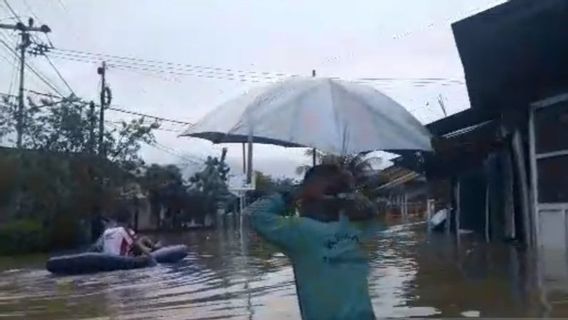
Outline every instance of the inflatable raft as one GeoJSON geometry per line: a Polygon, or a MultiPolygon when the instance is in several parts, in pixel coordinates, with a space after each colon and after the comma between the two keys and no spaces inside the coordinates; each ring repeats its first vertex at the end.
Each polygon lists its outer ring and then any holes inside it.
{"type": "Polygon", "coordinates": [[[46,269],[53,274],[64,275],[72,275],[92,273],[108,271],[125,270],[149,267],[155,265],[155,263],[174,263],[179,261],[186,257],[188,253],[188,248],[184,245],[174,245],[161,248],[151,253],[153,260],[146,256],[132,257],[127,257],[117,256],[101,253],[89,252],[78,254],[60,256],[50,258],[46,264],[46,269]]]}

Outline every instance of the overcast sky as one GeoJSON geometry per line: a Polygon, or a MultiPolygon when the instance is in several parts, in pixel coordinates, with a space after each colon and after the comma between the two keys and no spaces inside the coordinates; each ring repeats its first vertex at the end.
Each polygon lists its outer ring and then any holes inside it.
{"type": "MultiPolygon", "coordinates": [[[[463,71],[450,27],[451,23],[503,2],[492,0],[372,0],[363,1],[297,0],[227,0],[223,1],[209,0],[7,0],[23,18],[35,15],[39,21],[51,27],[50,39],[57,48],[237,70],[310,75],[315,68],[319,76],[334,76],[350,79],[369,77],[393,78],[397,80],[379,83],[375,86],[402,104],[425,124],[444,116],[437,102],[438,95],[444,95],[449,114],[470,107],[465,85],[452,82],[420,83],[410,79],[433,77],[463,81],[463,71]]],[[[152,73],[111,68],[108,72],[108,81],[113,91],[113,103],[132,110],[190,122],[196,121],[221,102],[258,83],[152,73]]],[[[310,160],[302,156],[302,150],[258,145],[255,149],[255,165],[257,169],[275,175],[292,175],[295,167],[310,160]]],[[[97,99],[99,81],[95,64],[51,58],[76,93],[86,99],[97,99]]],[[[220,153],[220,147],[198,139],[178,138],[176,133],[161,130],[157,135],[158,142],[196,160],[220,153]]],[[[0,92],[8,92],[14,70],[13,57],[0,45],[0,92]]],[[[64,92],[69,92],[43,57],[29,57],[30,61],[64,92]]],[[[149,162],[180,163],[179,158],[150,147],[144,147],[143,155],[149,162]]],[[[229,146],[229,160],[235,169],[240,168],[241,146],[229,146]]],[[[44,92],[51,91],[31,74],[27,76],[27,87],[44,92]]],[[[11,12],[0,0],[0,23],[11,23],[11,12]]],[[[110,111],[106,115],[111,120],[130,119],[127,115],[110,111]]],[[[14,43],[18,34],[5,32],[0,39],[14,43]]],[[[166,129],[179,130],[184,127],[163,123],[166,129]]]]}

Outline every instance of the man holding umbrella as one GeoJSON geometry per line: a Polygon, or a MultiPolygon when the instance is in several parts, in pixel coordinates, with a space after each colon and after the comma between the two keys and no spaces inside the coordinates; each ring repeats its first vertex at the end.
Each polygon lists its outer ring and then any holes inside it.
{"type": "Polygon", "coordinates": [[[291,260],[293,265],[302,319],[375,319],[370,299],[367,280],[368,270],[367,258],[361,245],[368,224],[364,229],[357,225],[361,222],[369,222],[374,216],[376,212],[371,202],[354,190],[352,174],[335,165],[319,165],[308,170],[300,189],[294,192],[275,195],[260,201],[252,208],[251,219],[253,227],[263,238],[279,247],[291,260]],[[282,215],[296,202],[300,203],[300,217],[288,217],[282,215]]]}
{"type": "MultiPolygon", "coordinates": [[[[409,112],[401,105],[376,89],[357,83],[334,78],[292,77],[264,87],[254,88],[222,104],[184,132],[183,136],[206,139],[216,143],[248,143],[248,177],[252,176],[253,142],[288,147],[314,148],[327,154],[344,155],[380,150],[398,153],[398,151],[432,151],[430,132],[409,112]]],[[[358,228],[356,224],[370,218],[373,211],[364,198],[354,191],[352,177],[337,166],[322,165],[313,167],[306,175],[300,190],[292,195],[276,195],[251,205],[253,226],[261,236],[280,247],[292,261],[295,271],[298,295],[303,319],[374,319],[367,286],[367,260],[361,247],[361,240],[364,235],[363,228],[358,228]],[[300,203],[300,217],[283,217],[284,212],[296,201],[300,203]]]]}

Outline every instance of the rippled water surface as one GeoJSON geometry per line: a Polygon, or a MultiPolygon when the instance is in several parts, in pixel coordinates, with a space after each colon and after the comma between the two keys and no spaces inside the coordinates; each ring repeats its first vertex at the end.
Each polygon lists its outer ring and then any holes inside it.
{"type": "MultiPolygon", "coordinates": [[[[71,277],[53,277],[42,268],[46,257],[0,259],[0,318],[53,319],[299,319],[292,268],[288,259],[245,228],[242,239],[240,229],[227,222],[217,230],[192,232],[178,235],[160,235],[165,243],[186,243],[192,251],[182,263],[132,271],[123,271],[71,277]]],[[[535,275],[521,252],[510,246],[490,246],[474,240],[462,239],[459,246],[442,235],[428,235],[423,231],[424,225],[395,225],[386,231],[378,233],[368,246],[371,262],[370,287],[375,311],[378,317],[452,317],[459,316],[508,317],[554,315],[568,316],[562,302],[568,300],[568,296],[557,294],[553,303],[546,302],[539,290],[535,275]]]]}

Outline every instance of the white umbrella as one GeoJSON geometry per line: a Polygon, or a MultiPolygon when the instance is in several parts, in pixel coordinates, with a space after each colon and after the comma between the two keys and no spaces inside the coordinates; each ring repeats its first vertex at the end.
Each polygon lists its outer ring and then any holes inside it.
{"type": "Polygon", "coordinates": [[[264,143],[292,147],[306,147],[315,148],[326,153],[342,155],[378,150],[391,151],[412,150],[431,151],[430,134],[427,129],[402,106],[377,90],[368,86],[336,79],[295,77],[266,87],[252,89],[244,94],[219,106],[194,125],[185,131],[182,135],[206,139],[216,143],[228,143],[247,142],[251,136],[256,143],[264,143]]]}

